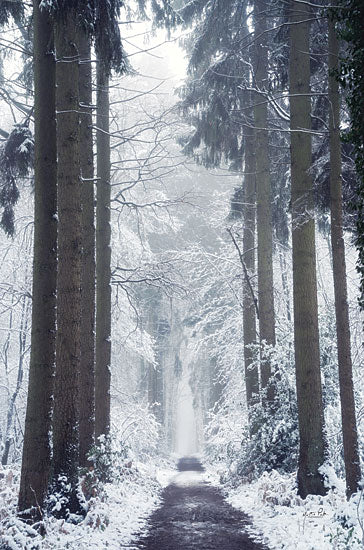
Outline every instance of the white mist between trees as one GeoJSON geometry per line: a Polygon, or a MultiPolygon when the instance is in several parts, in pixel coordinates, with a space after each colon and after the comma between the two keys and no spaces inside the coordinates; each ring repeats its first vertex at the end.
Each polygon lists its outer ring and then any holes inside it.
{"type": "Polygon", "coordinates": [[[199,449],[199,443],[197,439],[197,429],[195,411],[193,404],[193,396],[189,380],[190,374],[187,368],[183,368],[182,376],[177,388],[176,421],[176,437],[175,435],[176,447],[175,452],[181,456],[188,456],[197,453],[199,449]]]}

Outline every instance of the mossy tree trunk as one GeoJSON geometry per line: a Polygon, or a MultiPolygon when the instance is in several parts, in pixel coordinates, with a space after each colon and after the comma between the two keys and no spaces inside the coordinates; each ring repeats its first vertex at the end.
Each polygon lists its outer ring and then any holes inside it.
{"type": "Polygon", "coordinates": [[[28,391],[20,487],[18,505],[19,513],[30,510],[26,515],[34,520],[39,520],[47,491],[50,471],[50,439],[55,353],[57,244],[56,197],[56,131],[55,108],[55,66],[53,32],[53,24],[46,11],[39,9],[39,0],[34,0],[33,9],[34,41],[34,79],[35,101],[34,108],[35,130],[34,225],[34,253],[33,270],[31,346],[28,391]]]}
{"type": "Polygon", "coordinates": [[[303,499],[309,494],[325,494],[323,479],[319,472],[319,468],[325,461],[324,413],[323,409],[320,366],[316,269],[314,206],[311,173],[311,108],[309,39],[311,14],[309,5],[298,1],[291,0],[290,11],[290,91],[291,167],[292,239],[294,324],[296,378],[300,442],[298,472],[298,492],[303,499]]]}

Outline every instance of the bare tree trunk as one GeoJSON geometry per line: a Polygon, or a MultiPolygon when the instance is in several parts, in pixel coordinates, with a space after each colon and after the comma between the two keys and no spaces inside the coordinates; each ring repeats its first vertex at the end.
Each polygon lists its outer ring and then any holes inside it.
{"type": "Polygon", "coordinates": [[[293,286],[296,377],[300,441],[298,473],[298,489],[300,496],[304,498],[309,494],[325,494],[323,479],[319,472],[319,467],[324,463],[326,447],[324,432],[324,420],[320,368],[316,269],[314,206],[313,200],[312,181],[309,172],[311,165],[311,149],[310,60],[309,53],[310,9],[308,5],[299,1],[291,0],[290,27],[290,93],[291,133],[291,167],[293,286]]]}
{"type": "MultiPolygon", "coordinates": [[[[11,404],[10,390],[9,367],[9,351],[12,333],[13,329],[14,305],[14,291],[11,294],[11,302],[9,314],[9,322],[7,335],[3,346],[2,355],[2,360],[4,365],[5,371],[5,380],[7,389],[8,397],[7,401],[8,415],[11,404]]],[[[7,447],[10,445],[7,445],[7,436],[8,430],[6,426],[5,432],[2,439],[4,447],[4,451],[2,461],[3,465],[7,464],[7,458],[8,452],[7,447]],[[6,455],[6,462],[4,462],[4,455],[6,455]]],[[[16,280],[15,273],[14,274],[14,284],[16,280]]]]}
{"type": "Polygon", "coordinates": [[[287,267],[285,253],[280,246],[279,249],[279,257],[280,267],[282,286],[284,297],[286,312],[288,322],[291,322],[291,306],[290,291],[288,283],[287,271],[287,267]]]}
{"type": "Polygon", "coordinates": [[[79,443],[79,458],[80,466],[86,467],[91,465],[87,458],[94,443],[95,399],[95,264],[95,231],[94,208],[94,176],[92,122],[92,74],[90,41],[85,32],[80,28],[78,45],[80,57],[79,78],[80,109],[81,113],[80,122],[80,158],[82,181],[82,234],[83,246],[82,269],[81,302],[81,351],[80,378],[79,443]]]}
{"type": "Polygon", "coordinates": [[[96,359],[95,384],[95,435],[96,439],[102,435],[108,435],[110,428],[110,388],[111,374],[110,370],[111,360],[111,240],[110,213],[110,199],[111,195],[110,178],[110,147],[109,124],[109,79],[108,72],[100,58],[97,65],[97,175],[98,179],[97,184],[96,243],[96,359]]]}
{"type": "Polygon", "coordinates": [[[22,297],[21,308],[21,317],[20,328],[18,338],[19,338],[18,369],[17,380],[15,388],[11,397],[8,409],[7,416],[4,451],[2,457],[2,465],[6,465],[8,462],[10,448],[12,439],[11,434],[11,429],[13,421],[16,400],[22,385],[24,370],[24,358],[26,350],[27,334],[30,309],[30,303],[28,294],[22,297]]]}
{"type": "Polygon", "coordinates": [[[51,419],[54,373],[56,310],[57,229],[56,214],[56,134],[55,107],[55,62],[53,48],[53,25],[45,10],[39,11],[39,0],[34,0],[34,78],[35,100],[35,182],[34,199],[35,203],[34,226],[34,255],[33,272],[31,348],[28,392],[20,487],[18,507],[20,513],[27,511],[26,515],[39,520],[47,490],[50,467],[50,446],[49,435],[51,427],[51,419]]]}
{"type": "Polygon", "coordinates": [[[58,195],[58,256],[56,365],[53,424],[53,456],[52,469],[54,487],[65,496],[67,501],[56,514],[62,517],[67,517],[68,512],[74,513],[79,511],[79,504],[77,492],[78,466],[78,409],[80,362],[81,277],[81,256],[82,252],[81,239],[81,192],[79,146],[80,142],[79,125],[79,58],[76,46],[77,40],[77,14],[70,10],[57,21],[55,38],[57,59],[56,70],[57,146],[58,158],[57,173],[58,195]]]}
{"type": "Polygon", "coordinates": [[[151,410],[160,424],[163,425],[164,421],[164,383],[163,360],[163,349],[164,345],[163,332],[163,322],[160,317],[163,311],[161,297],[158,290],[149,290],[148,312],[147,329],[155,340],[156,364],[148,364],[148,400],[151,410]]]}
{"type": "MultiPolygon", "coordinates": [[[[334,75],[329,73],[329,94],[330,116],[329,124],[330,132],[330,185],[331,207],[331,238],[334,282],[336,318],[339,376],[344,454],[347,491],[348,498],[358,490],[358,485],[361,477],[354,395],[350,338],[350,331],[347,292],[345,249],[343,234],[341,161],[340,128],[340,103],[338,83],[334,75]]],[[[329,72],[338,69],[339,45],[333,22],[329,19],[329,72]]]]}
{"type": "MultiPolygon", "coordinates": [[[[254,118],[256,129],[256,173],[257,207],[258,279],[259,322],[260,342],[275,346],[275,320],[273,286],[272,220],[271,205],[271,191],[269,169],[269,156],[267,122],[267,102],[263,94],[257,93],[254,99],[254,118]]],[[[255,84],[259,91],[267,90],[268,81],[268,53],[266,39],[266,4],[261,0],[255,0],[254,7],[255,36],[254,71],[255,84]]],[[[268,409],[274,407],[275,393],[274,385],[270,383],[272,372],[270,361],[262,359],[261,364],[261,387],[267,391],[264,401],[267,405],[268,409]]]]}
{"type": "MultiPolygon", "coordinates": [[[[255,170],[254,138],[253,134],[246,135],[245,156],[245,163],[243,219],[243,256],[247,272],[247,276],[251,278],[255,273],[255,223],[256,201],[255,170]]],[[[243,316],[244,350],[245,380],[248,413],[259,398],[259,373],[257,365],[253,367],[254,353],[250,346],[255,343],[257,338],[256,325],[256,305],[248,284],[245,284],[243,299],[243,316]]],[[[251,417],[249,423],[250,434],[253,435],[258,427],[254,427],[251,417]]]]}

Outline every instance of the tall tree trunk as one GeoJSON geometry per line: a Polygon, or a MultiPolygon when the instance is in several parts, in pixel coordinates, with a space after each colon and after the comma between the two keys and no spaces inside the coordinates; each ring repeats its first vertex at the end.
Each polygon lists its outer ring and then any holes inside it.
{"type": "Polygon", "coordinates": [[[26,515],[39,520],[47,490],[50,467],[50,440],[52,402],[54,375],[56,311],[57,230],[56,211],[56,133],[55,108],[55,62],[53,48],[53,23],[45,10],[39,10],[39,0],[34,0],[33,22],[34,26],[34,79],[35,101],[35,130],[34,251],[32,299],[32,325],[28,391],[20,487],[18,507],[20,513],[30,510],[26,515]]]}
{"type": "Polygon", "coordinates": [[[82,468],[90,465],[87,457],[94,443],[95,397],[95,231],[94,208],[94,176],[93,153],[92,118],[92,74],[90,41],[83,29],[80,28],[78,46],[80,57],[79,75],[80,119],[80,158],[82,182],[82,238],[83,246],[82,269],[81,302],[81,353],[80,374],[79,433],[79,461],[82,468]]]}
{"type": "MultiPolygon", "coordinates": [[[[272,222],[271,201],[271,191],[269,169],[269,154],[267,124],[267,101],[261,93],[255,93],[254,118],[256,129],[256,173],[257,207],[258,279],[259,322],[260,342],[275,346],[275,320],[273,286],[272,222]]],[[[255,0],[254,7],[255,40],[254,63],[254,70],[255,84],[259,91],[265,91],[268,86],[268,52],[266,40],[266,4],[261,0],[255,0]]],[[[261,387],[267,392],[263,402],[267,403],[268,409],[274,407],[275,390],[274,385],[270,383],[272,370],[270,362],[262,357],[261,366],[261,387]]]]}
{"type": "Polygon", "coordinates": [[[347,491],[348,498],[358,490],[358,484],[361,478],[353,383],[349,318],[347,291],[345,248],[343,233],[341,160],[340,129],[340,103],[338,83],[332,72],[338,69],[339,44],[333,23],[330,19],[328,23],[329,31],[329,92],[330,117],[329,121],[330,137],[330,187],[331,209],[331,238],[334,282],[336,318],[339,376],[344,454],[347,491]]]}
{"type": "MultiPolygon", "coordinates": [[[[245,156],[245,166],[243,210],[243,256],[245,263],[247,274],[250,278],[255,274],[255,223],[256,201],[255,170],[254,137],[253,133],[246,135],[245,156]]],[[[255,356],[250,346],[256,342],[256,312],[254,300],[247,282],[244,287],[243,305],[244,358],[246,393],[247,404],[249,413],[259,397],[259,374],[257,366],[251,367],[255,356]]],[[[249,423],[250,434],[253,435],[258,427],[254,427],[250,416],[249,423]]]]}
{"type": "Polygon", "coordinates": [[[300,496],[304,498],[309,494],[325,494],[323,479],[318,470],[325,460],[324,419],[320,369],[316,267],[314,207],[312,185],[312,180],[309,173],[311,165],[311,116],[309,34],[310,29],[309,20],[311,15],[309,5],[295,0],[291,0],[290,27],[290,84],[291,172],[293,283],[295,356],[300,445],[298,471],[298,489],[300,496]]]}
{"type": "Polygon", "coordinates": [[[97,65],[97,178],[96,247],[96,358],[95,385],[95,435],[96,439],[102,435],[108,435],[110,428],[110,388],[111,374],[110,370],[111,360],[111,246],[110,203],[111,194],[110,179],[110,147],[109,124],[109,80],[108,71],[100,58],[97,65]]]}
{"type": "Polygon", "coordinates": [[[54,401],[53,432],[53,458],[52,469],[54,487],[66,497],[66,501],[57,513],[60,517],[66,517],[69,512],[74,513],[80,511],[77,493],[78,461],[78,408],[80,361],[81,276],[81,221],[81,191],[79,145],[80,141],[79,126],[79,60],[77,48],[77,14],[70,10],[57,21],[55,38],[57,62],[56,66],[57,150],[58,154],[57,173],[58,195],[58,257],[56,367],[54,401]]]}

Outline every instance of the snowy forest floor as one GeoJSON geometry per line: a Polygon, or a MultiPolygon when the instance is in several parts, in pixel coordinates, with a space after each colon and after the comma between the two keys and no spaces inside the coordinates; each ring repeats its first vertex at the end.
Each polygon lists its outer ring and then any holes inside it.
{"type": "Polygon", "coordinates": [[[106,484],[102,491],[90,501],[86,517],[80,524],[74,525],[50,516],[44,517],[45,536],[18,520],[16,513],[19,473],[16,468],[0,468],[0,550],[121,550],[125,548],[132,550],[263,550],[362,550],[364,546],[364,507],[362,495],[358,494],[347,503],[345,496],[345,484],[335,476],[334,472],[326,472],[331,488],[325,497],[311,496],[304,500],[298,498],[295,483],[296,473],[282,475],[275,471],[267,472],[251,483],[237,483],[236,487],[231,486],[232,475],[227,476],[226,465],[217,466],[208,465],[206,473],[197,459],[179,461],[179,473],[175,469],[175,461],[157,459],[148,463],[131,463],[122,470],[120,477],[111,484],[106,484]],[[231,480],[220,484],[220,478],[231,480]],[[191,465],[196,471],[190,471],[191,465]]]}
{"type": "Polygon", "coordinates": [[[296,481],[297,471],[290,474],[281,474],[276,471],[266,472],[258,479],[250,483],[239,483],[234,487],[228,484],[223,485],[227,500],[233,507],[248,513],[252,520],[252,532],[264,535],[262,539],[272,550],[364,550],[364,513],[363,492],[355,495],[348,502],[345,493],[345,482],[337,477],[333,469],[327,466],[325,473],[329,488],[325,497],[310,495],[304,500],[297,495],[296,481]]]}
{"type": "Polygon", "coordinates": [[[118,550],[130,546],[137,533],[145,530],[147,519],[160,503],[160,493],[168,481],[173,463],[159,459],[158,470],[154,462],[129,464],[113,482],[105,484],[100,492],[88,502],[88,511],[82,523],[74,524],[47,515],[43,519],[45,531],[43,536],[17,518],[16,512],[20,474],[19,468],[10,466],[0,470],[0,550],[118,550]]]}

